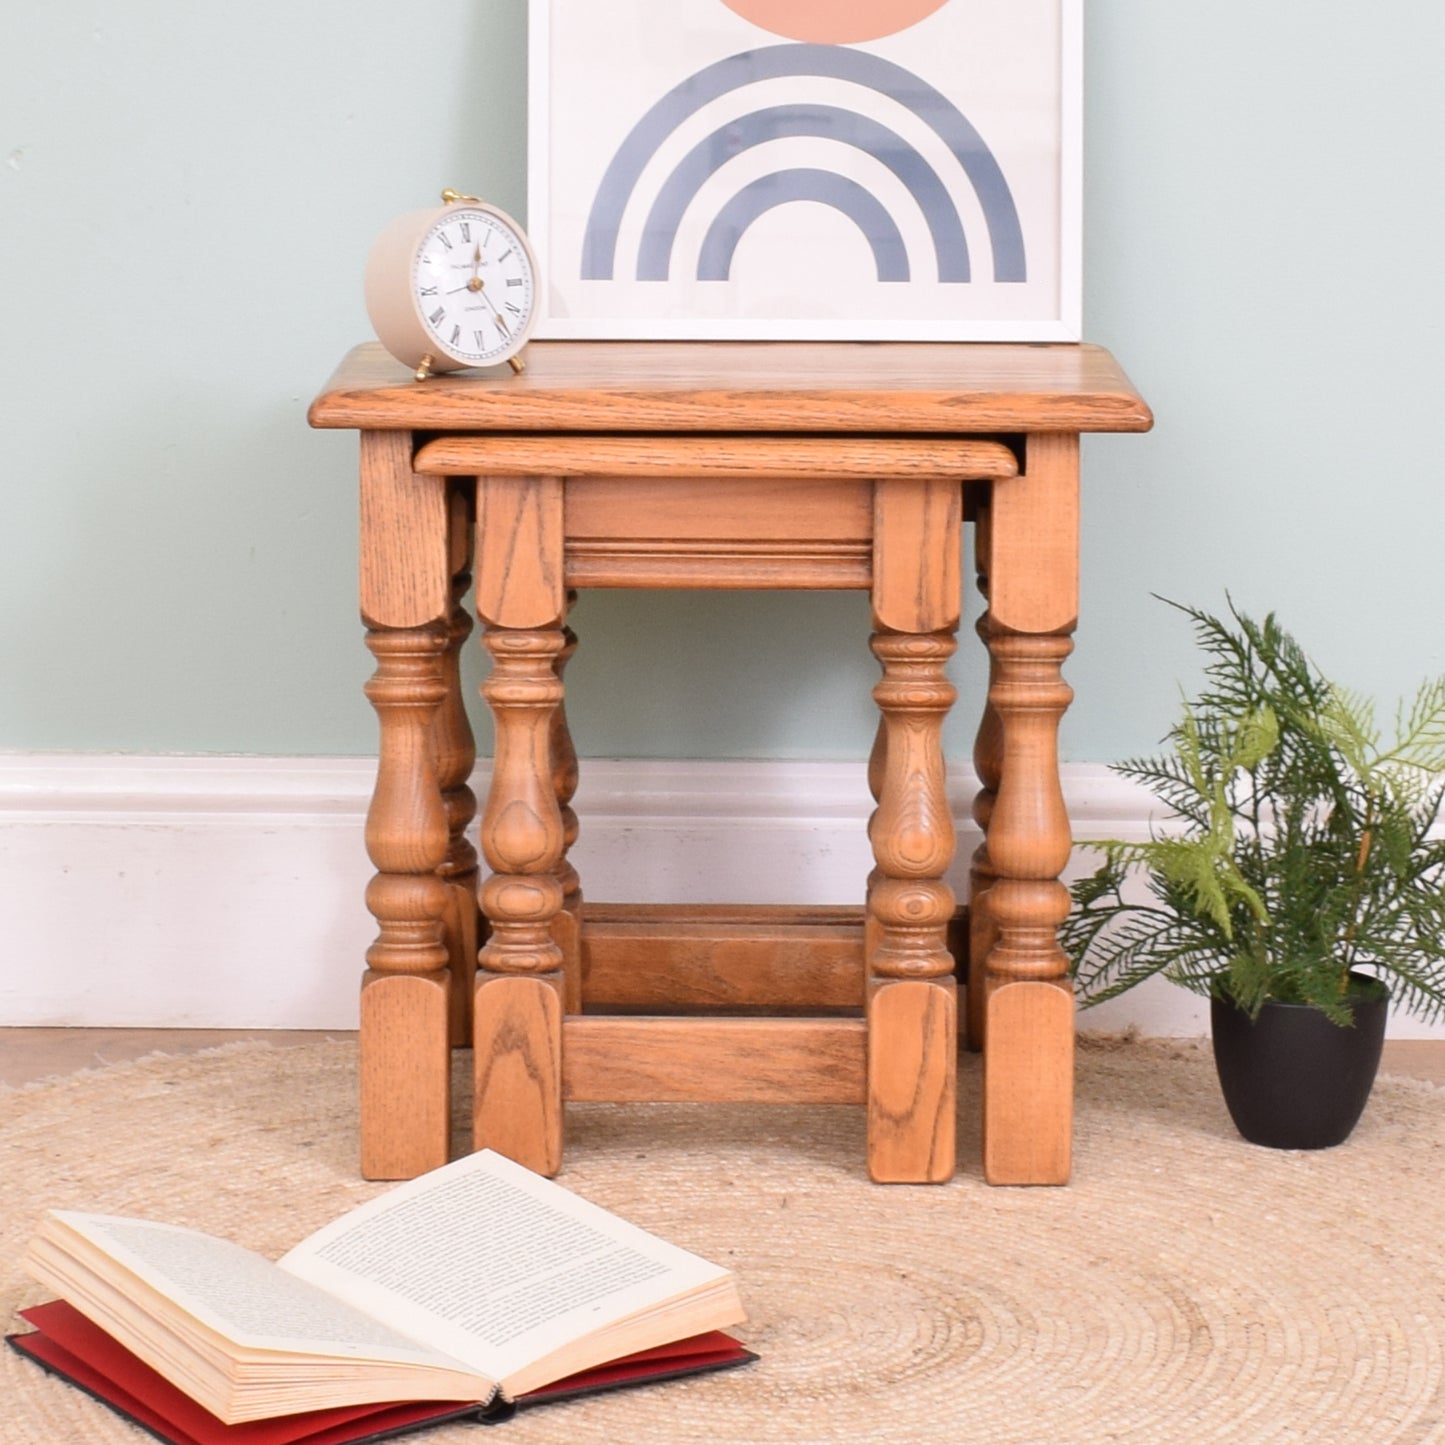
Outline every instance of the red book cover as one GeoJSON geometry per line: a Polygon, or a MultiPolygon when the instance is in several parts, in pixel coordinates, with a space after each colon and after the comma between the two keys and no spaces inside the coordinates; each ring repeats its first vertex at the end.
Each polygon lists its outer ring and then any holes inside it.
{"type": "Polygon", "coordinates": [[[350,1445],[386,1439],[448,1420],[470,1416],[482,1423],[498,1423],[518,1409],[550,1401],[744,1365],[758,1358],[730,1336],[715,1332],[641,1352],[558,1381],[502,1406],[485,1407],[475,1402],[408,1402],[316,1411],[233,1425],[223,1423],[123,1347],[68,1303],[56,1301],[20,1311],[32,1331],[6,1336],[11,1347],[112,1408],[169,1445],[350,1445]]]}

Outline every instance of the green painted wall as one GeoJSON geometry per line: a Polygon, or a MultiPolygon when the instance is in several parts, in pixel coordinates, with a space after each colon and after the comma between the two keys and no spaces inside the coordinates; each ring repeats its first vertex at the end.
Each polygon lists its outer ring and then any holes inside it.
{"type": "MultiPolygon", "coordinates": [[[[341,754],[371,751],[375,725],[359,689],[370,668],[355,611],[354,437],[308,431],[303,411],[344,350],[367,335],[359,278],[369,240],[386,220],[451,183],[525,212],[525,7],[521,0],[311,0],[219,6],[168,0],[54,0],[6,7],[0,73],[0,748],[39,750],[341,754]]],[[[1086,13],[1086,331],[1114,350],[1157,411],[1153,435],[1087,443],[1083,626],[1069,674],[1080,694],[1063,737],[1069,759],[1108,760],[1153,746],[1195,674],[1188,632],[1150,594],[1278,611],[1333,673],[1387,699],[1445,667],[1445,577],[1438,437],[1445,393],[1444,94],[1445,6],[1418,0],[1372,8],[1330,0],[1307,7],[1093,0],[1086,13]]],[[[857,596],[596,594],[585,597],[575,622],[585,642],[569,674],[574,725],[584,753],[629,756],[858,756],[872,739],[866,604],[857,596]]],[[[951,751],[966,755],[979,694],[971,634],[965,633],[951,751]]]]}

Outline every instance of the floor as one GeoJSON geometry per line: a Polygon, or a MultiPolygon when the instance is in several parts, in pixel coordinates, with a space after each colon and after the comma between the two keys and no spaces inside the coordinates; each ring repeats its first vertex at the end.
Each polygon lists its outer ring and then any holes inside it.
{"type": "Polygon", "coordinates": [[[175,1029],[33,1028],[0,1028],[0,1085],[15,1086],[46,1078],[142,1057],[150,1053],[185,1054],[238,1041],[264,1039],[278,1046],[298,1045],[327,1039],[355,1037],[345,1032],[201,1030],[175,1029]]]}
{"type": "MultiPolygon", "coordinates": [[[[63,1028],[0,1028],[0,1085],[17,1086],[36,1080],[140,1057],[151,1052],[186,1053],[235,1041],[264,1038],[281,1047],[325,1039],[351,1037],[341,1032],[63,1028]]],[[[1417,1077],[1445,1086],[1445,1041],[1387,1041],[1382,1071],[1417,1077]]]]}

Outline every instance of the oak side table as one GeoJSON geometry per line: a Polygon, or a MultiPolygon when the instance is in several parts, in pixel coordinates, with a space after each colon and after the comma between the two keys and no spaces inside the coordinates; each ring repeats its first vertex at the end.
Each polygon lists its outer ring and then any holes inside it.
{"type": "Polygon", "coordinates": [[[504,369],[415,381],[374,344],[351,352],[309,411],[313,426],[361,431],[361,608],[377,670],[365,689],[380,718],[379,770],[365,835],[376,873],[365,900],[378,925],[361,994],[361,1169],[368,1178],[407,1178],[447,1161],[451,1047],[473,1044],[473,1139],[548,1175],[561,1168],[565,1100],[847,1102],[866,1106],[868,1169],[876,1181],[946,1181],[955,1170],[957,969],[966,980],[966,1033],[983,1051],[984,1175],[997,1184],[1065,1183],[1071,1157],[1074,1008],[1056,929],[1070,905],[1060,877],[1071,848],[1057,765],[1057,725],[1073,694],[1060,674],[1076,621],[1080,432],[1147,430],[1151,413],[1106,351],[1085,345],[535,342],[521,376],[504,369]],[[856,909],[586,905],[569,857],[578,766],[563,709],[563,671],[578,642],[565,622],[577,588],[865,589],[871,596],[880,728],[867,773],[876,804],[868,829],[876,865],[856,909]],[[973,813],[985,836],[972,861],[969,908],[960,910],[946,878],[955,848],[939,734],[955,692],[945,673],[960,622],[965,524],[971,521],[990,686],[973,756],[981,785],[973,813]],[[481,689],[495,719],[495,755],[479,826],[484,878],[468,834],[478,806],[467,783],[476,758],[458,679],[469,588],[492,667],[481,689]]]}

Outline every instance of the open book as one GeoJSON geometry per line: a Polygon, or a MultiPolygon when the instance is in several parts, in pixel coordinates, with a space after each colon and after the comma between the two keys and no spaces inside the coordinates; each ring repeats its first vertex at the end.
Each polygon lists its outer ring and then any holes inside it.
{"type": "Polygon", "coordinates": [[[277,1262],[201,1232],[143,1220],[57,1211],[45,1216],[24,1260],[30,1272],[136,1358],[226,1424],[384,1401],[490,1401],[513,1399],[590,1368],[741,1322],[745,1315],[731,1274],[612,1215],[495,1153],[484,1150],[397,1187],[315,1232],[277,1262]]]}

